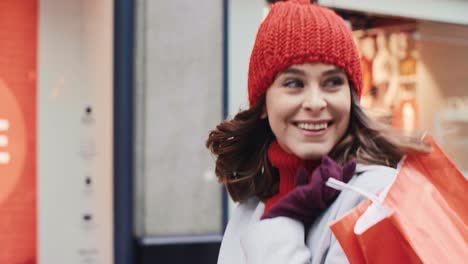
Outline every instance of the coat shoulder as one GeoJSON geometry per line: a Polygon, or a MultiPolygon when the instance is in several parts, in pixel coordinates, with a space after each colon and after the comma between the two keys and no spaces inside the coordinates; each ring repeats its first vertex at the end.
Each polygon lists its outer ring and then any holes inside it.
{"type": "Polygon", "coordinates": [[[362,188],[373,193],[378,192],[390,185],[391,185],[395,178],[397,173],[397,170],[391,167],[379,165],[366,165],[358,164],[356,170],[356,174],[351,184],[357,187],[362,188]]]}
{"type": "Polygon", "coordinates": [[[261,217],[257,215],[263,211],[264,205],[257,198],[253,197],[245,201],[238,203],[231,214],[230,218],[223,237],[218,258],[218,263],[229,264],[235,264],[244,263],[243,256],[244,254],[241,248],[240,240],[242,235],[247,229],[250,224],[261,217]]]}

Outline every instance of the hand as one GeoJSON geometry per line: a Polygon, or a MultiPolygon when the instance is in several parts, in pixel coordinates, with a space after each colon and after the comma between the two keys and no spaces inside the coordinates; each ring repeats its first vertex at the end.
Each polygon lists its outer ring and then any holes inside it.
{"type": "Polygon", "coordinates": [[[326,181],[331,177],[344,182],[348,182],[353,176],[355,172],[356,164],[354,160],[347,162],[342,168],[333,160],[327,156],[324,156],[320,165],[314,171],[311,176],[310,183],[308,183],[310,173],[304,167],[298,170],[296,182],[296,188],[279,201],[268,211],[263,214],[262,219],[275,218],[273,217],[283,216],[298,220],[307,226],[313,223],[318,216],[334,201],[340,192],[325,185],[326,181]]]}

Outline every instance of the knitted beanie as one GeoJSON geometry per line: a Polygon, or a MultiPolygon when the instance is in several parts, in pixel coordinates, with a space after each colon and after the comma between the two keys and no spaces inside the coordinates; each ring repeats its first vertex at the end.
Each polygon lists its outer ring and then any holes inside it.
{"type": "Polygon", "coordinates": [[[358,99],[360,96],[362,83],[362,76],[358,51],[351,32],[341,17],[329,9],[310,3],[310,0],[291,0],[289,1],[280,1],[272,5],[268,15],[260,25],[250,59],[248,78],[248,87],[249,103],[252,107],[266,91],[273,82],[277,74],[294,64],[301,64],[309,62],[320,62],[334,65],[344,70],[348,78],[353,83],[358,99]]]}

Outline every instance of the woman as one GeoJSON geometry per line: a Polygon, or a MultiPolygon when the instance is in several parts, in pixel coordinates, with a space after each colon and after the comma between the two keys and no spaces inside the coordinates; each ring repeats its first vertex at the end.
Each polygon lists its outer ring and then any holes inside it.
{"type": "Polygon", "coordinates": [[[362,79],[358,53],[350,31],[342,19],[332,11],[308,2],[296,0],[276,3],[272,5],[269,13],[259,28],[250,60],[248,82],[250,108],[223,122],[209,135],[207,146],[216,156],[216,175],[226,186],[232,199],[239,203],[229,222],[221,246],[218,263],[347,263],[345,255],[328,227],[329,223],[339,218],[365,199],[354,193],[335,191],[325,185],[326,180],[332,177],[371,192],[378,192],[390,184],[395,175],[395,167],[404,154],[411,152],[427,152],[430,148],[418,140],[398,135],[389,128],[375,123],[368,118],[359,106],[362,79]]]}

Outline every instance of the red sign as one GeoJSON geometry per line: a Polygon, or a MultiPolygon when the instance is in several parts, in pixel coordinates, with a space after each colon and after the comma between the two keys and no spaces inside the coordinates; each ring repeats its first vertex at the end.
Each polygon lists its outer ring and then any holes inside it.
{"type": "Polygon", "coordinates": [[[0,263],[37,263],[37,212],[36,205],[37,199],[36,140],[37,84],[36,80],[37,64],[38,0],[19,1],[15,0],[1,0],[0,5],[0,235],[0,263]]]}

